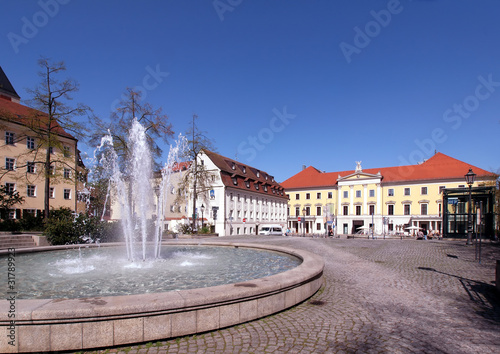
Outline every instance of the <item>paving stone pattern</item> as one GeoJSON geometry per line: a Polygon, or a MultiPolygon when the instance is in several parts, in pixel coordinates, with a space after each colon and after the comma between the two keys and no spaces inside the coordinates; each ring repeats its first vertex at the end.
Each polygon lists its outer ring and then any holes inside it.
{"type": "Polygon", "coordinates": [[[500,353],[500,296],[494,287],[496,259],[500,259],[500,245],[487,242],[483,244],[481,264],[476,260],[475,246],[466,246],[464,241],[435,240],[431,241],[416,240],[346,239],[288,237],[241,237],[225,237],[220,241],[255,242],[288,246],[304,249],[321,255],[325,260],[324,286],[310,299],[290,309],[268,317],[229,328],[197,335],[127,347],[111,348],[98,352],[119,353],[500,353]]]}

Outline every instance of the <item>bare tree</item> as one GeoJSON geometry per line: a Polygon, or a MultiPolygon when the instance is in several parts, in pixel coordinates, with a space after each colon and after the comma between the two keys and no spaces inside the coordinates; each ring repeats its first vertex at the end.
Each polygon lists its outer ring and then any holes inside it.
{"type": "Polygon", "coordinates": [[[105,120],[95,117],[96,128],[92,138],[92,142],[97,145],[103,135],[110,133],[113,138],[113,142],[114,148],[120,159],[120,166],[126,174],[125,164],[130,154],[128,140],[128,135],[133,119],[137,119],[145,128],[149,146],[153,154],[153,158],[157,158],[161,156],[162,150],[158,143],[158,139],[166,143],[173,135],[172,125],[168,121],[168,116],[162,113],[162,108],[154,108],[148,103],[142,101],[141,93],[128,87],[116,110],[111,113],[110,120],[105,120]]]}
{"type": "MultiPolygon", "coordinates": [[[[53,164],[58,163],[73,171],[74,179],[78,175],[76,158],[78,154],[76,150],[77,138],[85,136],[83,126],[74,119],[85,114],[90,109],[81,103],[74,106],[69,105],[68,101],[72,100],[71,94],[78,91],[78,84],[72,79],[57,80],[57,75],[66,70],[64,62],[53,62],[49,59],[43,57],[37,61],[41,69],[39,75],[41,79],[39,84],[33,89],[27,90],[31,97],[27,102],[32,109],[27,110],[27,114],[21,117],[5,114],[2,118],[22,124],[26,128],[26,135],[19,135],[18,139],[29,137],[35,138],[35,145],[25,154],[29,157],[25,165],[31,164],[43,166],[45,182],[44,195],[44,216],[48,219],[50,204],[50,192],[51,180],[56,180],[58,176],[52,173],[53,164]],[[75,151],[67,151],[62,140],[63,137],[74,141],[75,151]],[[56,155],[51,153],[56,149],[64,153],[56,155]]],[[[30,178],[27,173],[26,178],[30,178]]]]}
{"type": "Polygon", "coordinates": [[[185,158],[192,162],[190,167],[184,175],[180,183],[179,188],[181,192],[178,196],[178,199],[187,195],[192,198],[193,202],[192,209],[192,230],[196,231],[196,203],[200,195],[205,201],[207,197],[207,193],[211,188],[211,184],[213,172],[208,170],[205,165],[200,162],[199,158],[200,152],[204,149],[214,151],[213,142],[205,134],[205,132],[199,130],[196,125],[197,115],[193,115],[193,117],[190,129],[186,132],[186,137],[188,140],[188,148],[185,155],[185,158]]]}

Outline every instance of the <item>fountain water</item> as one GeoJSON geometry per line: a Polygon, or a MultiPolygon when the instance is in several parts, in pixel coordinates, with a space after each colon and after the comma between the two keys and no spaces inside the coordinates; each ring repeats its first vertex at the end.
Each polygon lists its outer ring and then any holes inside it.
{"type": "MultiPolygon", "coordinates": [[[[119,158],[113,147],[113,139],[110,133],[101,139],[101,145],[97,148],[101,153],[100,163],[104,171],[108,172],[109,183],[106,204],[107,204],[111,192],[116,197],[120,208],[124,237],[126,245],[128,259],[133,261],[136,257],[135,244],[140,243],[141,258],[145,261],[148,235],[148,221],[152,212],[149,206],[153,205],[152,168],[152,159],[147,140],[145,128],[134,118],[129,134],[128,147],[130,152],[126,164],[128,171],[126,178],[122,172],[118,162],[119,158]]],[[[187,146],[187,139],[180,134],[175,145],[171,146],[167,160],[161,172],[162,177],[158,187],[158,194],[154,236],[153,240],[154,248],[154,258],[160,258],[161,241],[163,230],[163,223],[166,200],[166,192],[170,183],[170,176],[187,146]]]]}

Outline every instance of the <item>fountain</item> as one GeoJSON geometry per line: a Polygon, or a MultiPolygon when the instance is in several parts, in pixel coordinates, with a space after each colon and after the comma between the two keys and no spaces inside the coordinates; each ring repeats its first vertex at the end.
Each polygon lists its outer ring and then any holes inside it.
{"type": "MultiPolygon", "coordinates": [[[[135,121],[131,130],[132,153],[130,190],[118,166],[110,135],[104,138],[101,145],[106,170],[109,174],[111,188],[117,188],[122,215],[126,254],[125,265],[109,264],[98,258],[92,264],[80,262],[92,250],[90,258],[111,252],[110,260],[121,258],[114,247],[123,247],[123,243],[39,247],[34,249],[0,250],[0,270],[13,275],[15,279],[0,301],[0,346],[0,352],[32,352],[65,351],[107,347],[158,340],[214,330],[253,320],[291,307],[313,295],[321,287],[324,262],[320,257],[305,251],[276,246],[205,240],[201,246],[198,241],[161,240],[163,209],[166,201],[159,198],[153,242],[147,242],[147,218],[152,204],[151,165],[142,127],[135,121]],[[186,269],[191,268],[196,272],[205,267],[207,271],[201,278],[219,278],[220,273],[227,274],[231,268],[244,270],[264,252],[272,262],[256,261],[264,272],[240,275],[218,282],[197,284],[193,287],[181,287],[179,279],[173,280],[174,288],[162,287],[182,272],[170,264],[173,246],[186,248],[207,258],[205,251],[210,248],[217,250],[216,263],[222,269],[219,274],[200,261],[199,267],[193,267],[194,257],[182,261],[186,269]],[[63,280],[60,284],[70,285],[69,293],[62,293],[62,289],[49,274],[58,272],[53,268],[61,266],[65,258],[71,264],[65,271],[87,276],[63,280]],[[94,277],[91,272],[97,263],[104,263],[103,273],[107,273],[110,277],[92,286],[88,279],[94,277]],[[112,279],[121,282],[122,277],[131,283],[121,284],[126,292],[102,291],[112,279]],[[42,282],[52,287],[49,292],[39,296],[27,295],[29,286],[37,290],[42,282]],[[153,270],[158,270],[152,277],[159,281],[151,288],[143,288],[141,280],[153,270]],[[247,256],[239,266],[230,258],[223,264],[229,253],[241,258],[247,256]],[[282,261],[293,265],[267,272],[282,261]],[[45,256],[53,257],[60,253],[68,256],[49,261],[45,256]],[[75,289],[84,287],[86,291],[74,293],[75,289]],[[131,195],[132,205],[128,204],[129,190],[131,195]],[[175,273],[166,274],[168,267],[175,273]],[[142,271],[134,275],[133,268],[142,271]],[[130,287],[139,291],[128,291],[130,287]],[[29,274],[36,279],[29,280],[29,274]],[[167,269],[161,269],[162,263],[167,269]]],[[[184,143],[181,138],[169,155],[169,159],[162,172],[159,195],[164,196],[169,184],[169,174],[184,143]]],[[[193,275],[184,275],[189,281],[193,275]]]]}

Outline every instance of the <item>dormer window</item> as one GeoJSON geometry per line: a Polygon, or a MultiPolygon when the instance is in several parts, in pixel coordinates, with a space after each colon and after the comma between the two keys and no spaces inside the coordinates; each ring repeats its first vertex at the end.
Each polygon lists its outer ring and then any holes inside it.
{"type": "Polygon", "coordinates": [[[236,169],[236,165],[233,161],[231,168],[234,170],[236,169]]]}
{"type": "Polygon", "coordinates": [[[265,184],[264,189],[264,191],[267,192],[268,190],[267,186],[265,184]]]}
{"type": "Polygon", "coordinates": [[[238,183],[237,179],[238,178],[234,177],[232,179],[234,185],[237,185],[238,183]]]}
{"type": "Polygon", "coordinates": [[[246,168],[244,165],[242,168],[243,173],[246,174],[246,168]]]}
{"type": "Polygon", "coordinates": [[[267,174],[266,176],[265,174],[265,180],[269,179],[268,178],[267,174]]]}
{"type": "Polygon", "coordinates": [[[260,171],[256,171],[256,176],[259,177],[260,177],[260,171]]]}
{"type": "Polygon", "coordinates": [[[254,185],[256,190],[259,190],[259,183],[255,183],[254,185]]]}
{"type": "Polygon", "coordinates": [[[245,182],[247,188],[250,188],[250,182],[248,181],[245,182]]]}

